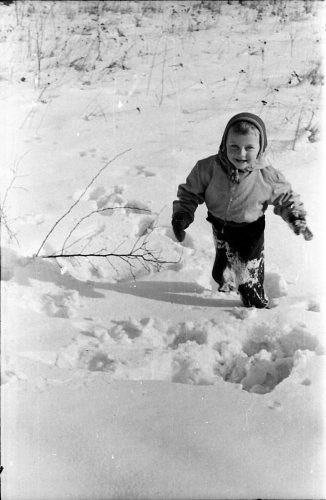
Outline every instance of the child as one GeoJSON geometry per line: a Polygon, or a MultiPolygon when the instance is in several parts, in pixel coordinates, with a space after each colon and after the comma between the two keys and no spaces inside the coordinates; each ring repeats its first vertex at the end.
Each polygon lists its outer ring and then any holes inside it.
{"type": "Polygon", "coordinates": [[[306,212],[297,194],[293,192],[290,184],[281,173],[268,163],[264,155],[267,144],[266,128],[262,120],[256,115],[245,112],[236,115],[229,121],[224,132],[218,154],[199,160],[187,178],[186,183],[179,186],[177,195],[179,199],[174,201],[172,223],[174,233],[178,241],[182,242],[185,237],[185,229],[194,221],[194,214],[198,204],[206,203],[208,214],[207,219],[212,225],[216,254],[212,272],[213,279],[219,284],[219,291],[227,292],[237,288],[244,306],[262,308],[269,306],[264,291],[264,244],[265,212],[269,204],[274,205],[274,213],[282,217],[297,235],[303,234],[306,239],[311,239],[312,235],[306,224],[306,212]]]}

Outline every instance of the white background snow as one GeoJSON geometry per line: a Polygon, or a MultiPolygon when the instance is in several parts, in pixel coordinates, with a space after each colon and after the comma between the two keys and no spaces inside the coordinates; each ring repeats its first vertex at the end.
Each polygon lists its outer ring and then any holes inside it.
{"type": "Polygon", "coordinates": [[[321,138],[325,7],[323,1],[213,2],[18,1],[9,6],[0,5],[1,192],[2,424],[2,494],[4,499],[197,498],[325,498],[325,468],[324,384],[325,348],[324,229],[325,225],[323,155],[321,138]],[[294,235],[284,222],[268,209],[266,235],[266,290],[274,307],[269,310],[244,309],[237,294],[218,294],[210,277],[214,251],[210,225],[205,220],[205,208],[201,206],[182,246],[174,239],[170,224],[172,203],[177,189],[197,160],[216,153],[228,118],[242,110],[260,114],[268,129],[269,153],[275,167],[283,172],[304,201],[314,239],[309,242],[294,235]],[[42,258],[55,253],[127,253],[144,242],[157,259],[169,262],[159,268],[116,257],[42,258]],[[50,229],[65,215],[46,239],[50,229]]]}

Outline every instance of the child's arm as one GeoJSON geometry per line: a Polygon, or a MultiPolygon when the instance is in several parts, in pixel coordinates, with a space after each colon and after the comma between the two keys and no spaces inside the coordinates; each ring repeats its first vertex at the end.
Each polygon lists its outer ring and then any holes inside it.
{"type": "Polygon", "coordinates": [[[313,235],[307,226],[306,219],[307,213],[302,202],[301,201],[299,195],[293,192],[291,185],[285,178],[281,172],[275,170],[276,177],[274,180],[273,193],[271,202],[274,206],[274,213],[280,216],[285,220],[296,235],[302,234],[306,240],[312,240],[313,235]]]}
{"type": "Polygon", "coordinates": [[[200,162],[198,162],[188,176],[185,183],[179,185],[177,193],[178,200],[173,201],[173,209],[172,224],[173,230],[178,241],[182,242],[185,237],[185,230],[193,221],[195,212],[199,204],[204,203],[204,195],[207,183],[206,177],[203,166],[200,166],[200,162]]]}

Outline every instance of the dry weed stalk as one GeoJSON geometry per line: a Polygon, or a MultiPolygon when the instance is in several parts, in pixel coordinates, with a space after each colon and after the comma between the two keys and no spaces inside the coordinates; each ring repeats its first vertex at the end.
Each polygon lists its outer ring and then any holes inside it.
{"type": "Polygon", "coordinates": [[[73,209],[80,201],[86,193],[87,191],[103,171],[112,163],[118,158],[132,149],[128,149],[118,154],[112,159],[107,162],[97,173],[91,180],[78,198],[70,207],[55,223],[45,237],[40,246],[36,254],[38,256],[45,244],[49,237],[53,232],[58,225],[73,209]]]}
{"type": "Polygon", "coordinates": [[[102,213],[106,211],[111,211],[121,209],[144,212],[150,212],[150,210],[129,206],[120,206],[118,207],[107,207],[100,209],[94,210],[90,212],[79,220],[70,231],[63,243],[61,250],[61,254],[62,253],[64,252],[67,245],[68,241],[76,230],[81,224],[84,221],[92,216],[92,215],[102,213]]]}
{"type": "Polygon", "coordinates": [[[295,135],[293,142],[292,148],[293,152],[295,149],[296,143],[299,135],[302,118],[303,112],[303,108],[302,106],[299,114],[296,128],[295,135]]]}
{"type": "Polygon", "coordinates": [[[4,193],[3,199],[0,205],[0,227],[4,227],[6,230],[10,239],[15,241],[19,247],[19,242],[17,238],[16,233],[12,229],[10,225],[12,221],[8,219],[6,207],[8,198],[12,190],[17,189],[26,189],[21,186],[15,186],[16,180],[24,176],[22,175],[18,175],[18,171],[19,165],[24,156],[29,153],[27,151],[19,157],[20,158],[15,159],[12,170],[12,176],[11,180],[4,193]]]}
{"type": "MultiPolygon", "coordinates": [[[[72,259],[85,258],[92,264],[91,259],[98,258],[105,258],[112,267],[115,268],[110,259],[117,258],[128,264],[131,275],[135,278],[134,268],[136,263],[138,263],[149,272],[153,267],[157,272],[166,264],[173,264],[177,262],[165,260],[161,258],[161,252],[149,248],[148,243],[148,238],[153,230],[153,223],[138,237],[132,246],[129,251],[118,253],[117,250],[126,242],[122,241],[113,251],[108,252],[106,248],[91,252],[86,250],[89,240],[82,250],[77,252],[67,252],[67,243],[81,223],[96,213],[102,213],[105,211],[121,209],[144,212],[150,212],[149,210],[128,205],[119,207],[106,207],[102,209],[93,210],[79,220],[72,228],[62,244],[60,251],[40,256],[44,259],[51,259],[70,258],[72,259]]],[[[132,149],[128,149],[117,155],[103,166],[91,180],[74,203],[69,208],[55,223],[44,238],[35,256],[38,257],[48,239],[58,225],[73,209],[77,205],[105,168],[119,157],[132,149]]],[[[78,240],[68,246],[74,245],[78,240]]]]}
{"type": "MultiPolygon", "coordinates": [[[[129,251],[119,253],[115,250],[109,252],[105,249],[101,249],[97,251],[91,252],[84,251],[67,253],[65,252],[59,252],[40,256],[44,259],[54,259],[56,260],[62,258],[66,259],[68,258],[75,259],[84,258],[90,262],[95,269],[91,259],[103,258],[118,272],[111,260],[115,258],[121,260],[129,266],[130,273],[135,280],[136,275],[134,271],[136,263],[140,264],[149,273],[153,267],[158,273],[165,264],[175,264],[175,261],[169,261],[161,258],[161,252],[151,249],[148,245],[148,235],[145,237],[139,237],[129,251]]],[[[148,233],[151,234],[152,230],[148,233]]]]}

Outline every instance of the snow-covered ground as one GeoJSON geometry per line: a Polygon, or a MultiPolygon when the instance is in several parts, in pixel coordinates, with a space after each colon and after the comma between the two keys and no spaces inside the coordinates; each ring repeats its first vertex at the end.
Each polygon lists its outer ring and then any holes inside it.
{"type": "Polygon", "coordinates": [[[2,494],[4,499],[111,498],[177,498],[325,498],[325,290],[324,193],[323,152],[321,140],[323,80],[322,61],[325,7],[322,2],[273,2],[119,2],[17,2],[11,6],[0,5],[1,193],[2,223],[1,229],[2,465],[2,494]],[[228,118],[240,111],[256,112],[267,124],[270,157],[304,200],[314,240],[308,242],[294,235],[283,221],[268,209],[266,236],[266,291],[274,307],[269,310],[244,309],[237,294],[218,293],[210,277],[214,251],[210,226],[205,220],[205,208],[201,206],[183,244],[176,242],[170,226],[172,204],[178,187],[198,159],[216,153],[228,118]],[[124,256],[44,258],[56,254],[119,254],[124,256]],[[130,254],[145,255],[160,265],[130,259],[130,254]]]}

